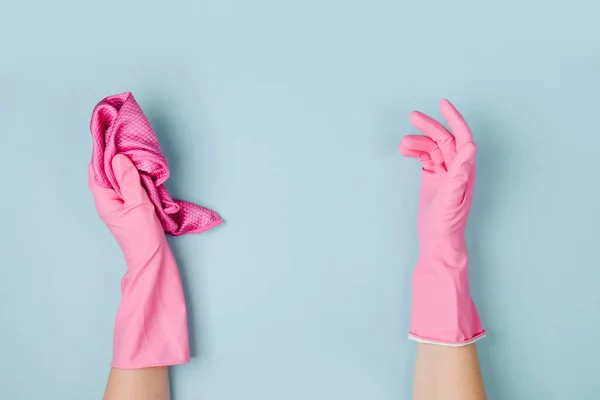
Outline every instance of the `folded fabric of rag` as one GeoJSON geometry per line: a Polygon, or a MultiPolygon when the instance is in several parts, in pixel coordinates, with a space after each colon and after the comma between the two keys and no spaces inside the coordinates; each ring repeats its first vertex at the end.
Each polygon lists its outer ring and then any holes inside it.
{"type": "Polygon", "coordinates": [[[113,189],[121,195],[112,167],[112,159],[117,154],[123,154],[129,157],[139,171],[142,183],[154,207],[165,232],[175,236],[203,232],[213,228],[222,223],[222,220],[216,212],[196,204],[172,198],[164,185],[170,174],[169,165],[161,150],[158,140],[148,120],[131,93],[129,92],[107,97],[98,103],[93,111],[90,128],[93,139],[92,165],[95,179],[99,185],[113,189]]]}

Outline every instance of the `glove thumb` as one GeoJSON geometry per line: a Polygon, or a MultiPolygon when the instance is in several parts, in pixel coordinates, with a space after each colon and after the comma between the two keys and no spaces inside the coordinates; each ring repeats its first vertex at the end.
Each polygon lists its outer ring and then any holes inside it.
{"type": "Polygon", "coordinates": [[[122,154],[116,154],[112,160],[112,166],[123,200],[126,205],[136,205],[148,201],[148,197],[146,192],[142,185],[139,173],[136,167],[128,157],[122,154]]]}

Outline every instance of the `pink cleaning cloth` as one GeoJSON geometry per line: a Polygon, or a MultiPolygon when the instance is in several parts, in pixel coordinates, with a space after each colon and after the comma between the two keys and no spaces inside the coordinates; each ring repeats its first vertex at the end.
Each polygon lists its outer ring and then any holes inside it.
{"type": "Polygon", "coordinates": [[[222,223],[222,220],[216,212],[189,202],[172,199],[164,185],[169,176],[170,172],[166,158],[162,154],[158,140],[148,120],[130,92],[107,97],[97,104],[93,112],[90,127],[93,139],[92,166],[96,182],[103,187],[112,188],[121,196],[120,190],[112,166],[112,159],[117,154],[124,154],[132,161],[139,172],[142,183],[154,207],[165,232],[176,236],[180,235],[204,232],[222,223]]]}

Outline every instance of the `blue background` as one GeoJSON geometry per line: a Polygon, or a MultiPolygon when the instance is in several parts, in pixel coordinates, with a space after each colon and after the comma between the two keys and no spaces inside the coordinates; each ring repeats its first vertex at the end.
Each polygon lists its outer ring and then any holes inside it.
{"type": "Polygon", "coordinates": [[[438,117],[437,103],[448,96],[471,123],[478,145],[478,185],[468,233],[472,257],[471,287],[490,337],[478,345],[490,399],[597,399],[600,387],[598,376],[600,313],[598,226],[600,221],[598,168],[600,92],[600,33],[597,1],[580,0],[558,3],[538,0],[485,3],[477,1],[308,0],[301,2],[254,0],[88,2],[59,0],[50,2],[3,2],[0,6],[0,131],[1,167],[0,396],[3,400],[38,399],[100,399],[111,355],[112,328],[119,299],[119,281],[125,266],[117,246],[97,217],[85,180],[92,147],[88,126],[93,106],[104,96],[131,90],[151,120],[173,169],[168,185],[174,196],[202,203],[220,212],[227,224],[209,233],[171,240],[182,271],[188,303],[194,362],[172,370],[174,400],[302,399],[391,400],[410,399],[415,345],[407,341],[411,270],[417,256],[415,228],[419,178],[417,162],[402,159],[396,149],[402,134],[413,132],[406,114],[416,108],[438,117]]]}

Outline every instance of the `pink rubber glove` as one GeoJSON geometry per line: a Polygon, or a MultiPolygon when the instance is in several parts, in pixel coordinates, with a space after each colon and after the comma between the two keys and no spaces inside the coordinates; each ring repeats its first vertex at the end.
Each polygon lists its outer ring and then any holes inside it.
{"type": "Polygon", "coordinates": [[[134,369],[158,366],[165,366],[188,363],[190,358],[186,310],[185,302],[178,269],[153,205],[141,184],[140,175],[130,159],[123,155],[116,155],[111,161],[121,196],[113,189],[101,187],[96,182],[91,164],[89,170],[89,186],[94,196],[98,214],[114,236],[124,254],[128,269],[121,282],[122,296],[115,324],[112,367],[122,369],[134,369]]]}
{"type": "Polygon", "coordinates": [[[423,166],[418,221],[420,256],[413,275],[412,305],[409,338],[419,342],[457,346],[469,344],[485,336],[478,313],[470,295],[468,272],[468,257],[465,239],[465,229],[471,206],[475,182],[475,159],[476,149],[470,129],[461,115],[448,100],[441,100],[440,109],[453,134],[431,117],[419,112],[411,112],[410,122],[426,135],[408,135],[403,138],[398,151],[406,157],[418,158],[423,166]]]}

